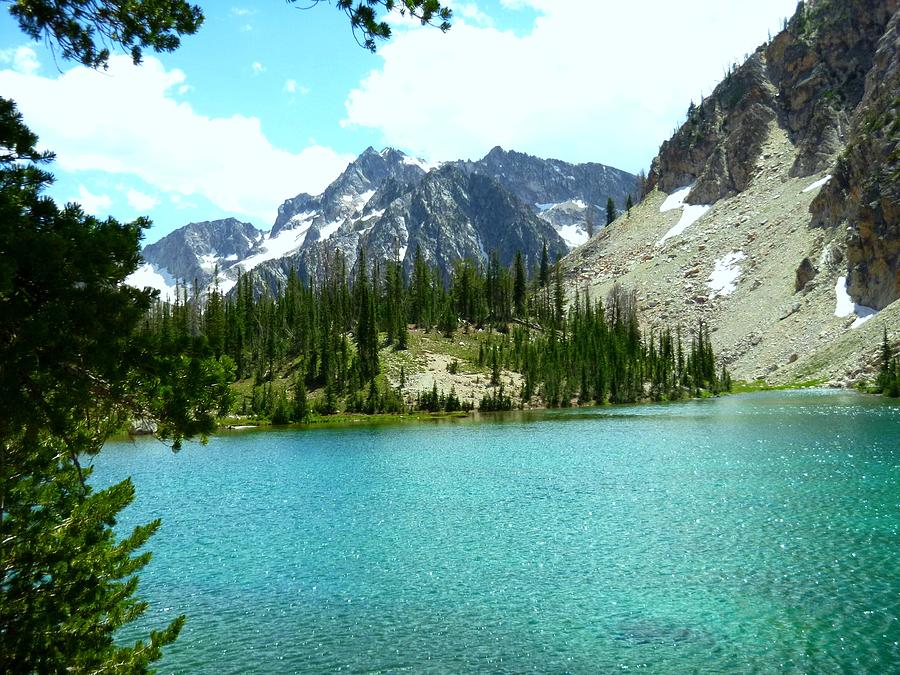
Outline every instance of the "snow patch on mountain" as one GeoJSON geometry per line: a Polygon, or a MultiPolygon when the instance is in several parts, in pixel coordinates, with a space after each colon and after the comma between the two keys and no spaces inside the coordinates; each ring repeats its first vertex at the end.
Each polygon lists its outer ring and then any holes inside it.
{"type": "Polygon", "coordinates": [[[692,183],[691,185],[678,189],[668,196],[660,207],[660,213],[681,208],[682,214],[678,222],[665,233],[661,239],[657,241],[657,245],[661,245],[671,238],[679,235],[698,220],[710,209],[712,205],[687,205],[685,201],[693,187],[692,183]]]}
{"type": "Polygon", "coordinates": [[[428,162],[422,159],[408,156],[403,157],[403,163],[407,165],[416,166],[422,169],[426,173],[434,169],[440,168],[442,164],[441,162],[428,162]]]}
{"type": "Polygon", "coordinates": [[[814,190],[823,186],[831,179],[832,175],[827,175],[824,177],[814,182],[802,190],[803,194],[804,193],[814,190]]]}
{"type": "MultiPolygon", "coordinates": [[[[285,225],[284,229],[293,228],[298,226],[302,227],[307,226],[318,215],[318,211],[308,211],[297,214],[291,217],[285,225]]],[[[256,241],[258,242],[266,238],[271,235],[271,232],[265,233],[256,241]]]]}
{"type": "Polygon", "coordinates": [[[588,241],[589,238],[585,230],[576,225],[565,225],[557,228],[557,231],[566,244],[570,248],[574,248],[583,244],[588,241]]]}
{"type": "Polygon", "coordinates": [[[850,327],[855,328],[861,325],[876,315],[879,312],[873,308],[855,303],[852,299],[847,290],[847,280],[845,275],[838,278],[835,288],[836,300],[836,305],[834,315],[837,317],[847,317],[854,314],[856,317],[850,327]]]}
{"type": "Polygon", "coordinates": [[[686,199],[694,185],[693,183],[669,194],[658,209],[661,213],[680,208],[683,208],[685,199],[686,199]]]}
{"type": "Polygon", "coordinates": [[[358,219],[361,221],[367,220],[375,218],[379,218],[383,216],[385,212],[385,209],[377,209],[379,210],[374,210],[369,213],[362,216],[358,219]]]}
{"type": "Polygon", "coordinates": [[[215,250],[205,255],[199,256],[198,261],[201,268],[204,271],[208,273],[213,273],[217,265],[219,265],[221,259],[215,250]]]}
{"type": "Polygon", "coordinates": [[[218,284],[219,292],[223,295],[227,295],[234,287],[237,283],[237,279],[228,278],[224,278],[219,280],[219,286],[218,284]]]}
{"type": "Polygon", "coordinates": [[[299,249],[305,241],[308,231],[311,225],[311,221],[304,221],[303,226],[291,229],[283,230],[273,237],[265,239],[259,246],[260,250],[237,264],[246,272],[263,262],[284,257],[299,249]]]}
{"type": "Polygon", "coordinates": [[[335,233],[340,227],[344,221],[342,220],[336,220],[322,226],[320,229],[320,235],[318,241],[325,241],[335,233]]]}
{"type": "Polygon", "coordinates": [[[718,296],[726,296],[730,295],[735,291],[737,282],[741,273],[741,267],[736,264],[745,259],[746,255],[741,251],[732,251],[721,258],[715,261],[713,272],[708,276],[707,286],[711,289],[710,298],[718,296]]]}
{"type": "Polygon", "coordinates": [[[171,302],[175,300],[176,292],[176,282],[166,269],[158,269],[150,263],[144,263],[124,279],[124,283],[137,289],[151,288],[160,291],[160,300],[171,302]]]}

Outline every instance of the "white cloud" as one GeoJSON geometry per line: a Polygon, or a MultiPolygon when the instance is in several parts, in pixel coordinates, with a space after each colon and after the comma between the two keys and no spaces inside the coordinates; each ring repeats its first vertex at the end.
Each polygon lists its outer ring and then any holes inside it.
{"type": "Polygon", "coordinates": [[[455,22],[463,20],[469,23],[484,26],[492,26],[494,21],[473,2],[458,2],[454,1],[445,3],[452,9],[455,22]]]}
{"type": "Polygon", "coordinates": [[[298,84],[296,80],[292,79],[287,79],[283,87],[283,92],[289,94],[299,94],[304,96],[309,94],[310,90],[308,87],[298,84]]]}
{"type": "Polygon", "coordinates": [[[256,14],[256,10],[251,9],[242,7],[233,7],[230,12],[232,16],[239,17],[243,17],[250,16],[256,14]]]}
{"type": "Polygon", "coordinates": [[[112,205],[112,199],[106,194],[97,195],[92,193],[82,184],[78,188],[78,197],[71,200],[78,203],[86,213],[96,216],[104,216],[108,215],[112,205]]]}
{"type": "Polygon", "coordinates": [[[251,64],[251,68],[252,72],[256,75],[260,74],[266,71],[266,67],[261,63],[256,61],[251,64]]]}
{"type": "Polygon", "coordinates": [[[378,50],[384,62],[347,95],[345,125],[379,129],[385,144],[396,145],[433,160],[480,156],[495,145],[576,161],[596,160],[634,171],[646,165],[683,117],[690,101],[710,92],[721,76],[725,65],[751,51],[795,9],[796,0],[760,0],[754,3],[717,3],[706,0],[649,0],[637,10],[634,3],[603,3],[592,0],[502,0],[506,8],[531,8],[539,14],[525,35],[471,24],[458,2],[456,22],[448,33],[398,22],[393,39],[378,50]]]}
{"type": "Polygon", "coordinates": [[[129,205],[138,212],[145,213],[149,211],[159,204],[159,200],[152,196],[133,188],[127,189],[126,197],[129,205]]]}
{"type": "Polygon", "coordinates": [[[25,74],[32,74],[38,71],[40,67],[36,52],[30,46],[25,45],[21,46],[0,50],[0,64],[6,64],[10,65],[14,71],[25,74]]]}
{"type": "Polygon", "coordinates": [[[187,80],[182,70],[166,70],[157,58],[145,57],[143,66],[135,67],[127,56],[112,56],[107,72],[99,72],[78,66],[54,78],[26,75],[8,70],[0,71],[0,91],[16,101],[27,123],[40,137],[42,147],[56,151],[58,167],[71,172],[94,170],[135,176],[161,193],[205,197],[224,212],[251,217],[264,225],[273,221],[278,205],[287,197],[301,192],[320,193],[353,157],[340,155],[329,148],[313,145],[296,154],[273,146],[263,133],[259,118],[236,115],[229,117],[209,117],[196,113],[188,103],[175,100],[171,93],[187,80]],[[85,105],[85,101],[103,101],[104,105],[85,105]]]}
{"type": "Polygon", "coordinates": [[[174,206],[180,210],[194,209],[198,207],[196,204],[186,199],[182,196],[176,193],[170,195],[170,201],[174,206]]]}

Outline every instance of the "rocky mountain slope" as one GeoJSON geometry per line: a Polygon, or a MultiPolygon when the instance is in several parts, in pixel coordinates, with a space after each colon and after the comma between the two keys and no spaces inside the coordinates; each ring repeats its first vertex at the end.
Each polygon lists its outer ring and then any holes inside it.
{"type": "Polygon", "coordinates": [[[409,270],[418,247],[426,260],[448,273],[460,257],[486,262],[491,251],[497,250],[503,263],[509,265],[518,249],[535,262],[545,241],[551,256],[563,256],[572,246],[587,240],[588,221],[610,195],[622,205],[635,182],[635,176],[600,164],[576,165],[495,149],[479,162],[452,162],[435,167],[390,148],[378,152],[368,147],[321,195],[300,194],[283,202],[270,232],[263,232],[233,219],[187,225],[144,249],[145,264],[131,280],[135,285],[151,285],[170,295],[175,278],[207,287],[218,269],[220,288],[227,292],[233,287],[239,274],[253,269],[260,288],[276,289],[293,267],[302,277],[319,277],[338,251],[352,269],[361,245],[380,260],[399,258],[409,270]]]}
{"type": "Polygon", "coordinates": [[[618,209],[624,209],[629,193],[635,198],[636,178],[633,174],[597,163],[589,163],[574,165],[554,159],[542,159],[514,151],[506,151],[497,146],[478,162],[462,161],[455,163],[466,173],[478,173],[490,176],[526,204],[534,208],[541,217],[552,223],[569,246],[579,245],[587,240],[588,218],[598,227],[604,223],[607,199],[612,197],[618,209]]]}
{"type": "Polygon", "coordinates": [[[843,384],[869,377],[884,328],[894,341],[900,338],[898,157],[900,86],[898,82],[898,2],[894,0],[820,0],[800,5],[784,31],[729,74],[711,96],[689,110],[687,122],[661,148],[648,176],[651,192],[642,204],[564,259],[571,291],[585,289],[600,297],[617,281],[637,289],[648,329],[681,326],[687,331],[701,319],[710,325],[716,345],[737,377],[778,383],[819,378],[843,384]]]}
{"type": "Polygon", "coordinates": [[[221,272],[233,266],[237,261],[245,260],[252,250],[263,241],[265,233],[252,225],[232,218],[194,223],[180,228],[157,242],[146,246],[142,252],[145,263],[128,279],[131,284],[142,287],[147,286],[158,289],[166,296],[171,296],[177,280],[191,284],[195,278],[201,286],[211,282],[217,269],[221,272]]]}
{"type": "Polygon", "coordinates": [[[551,224],[539,217],[491,178],[477,173],[467,175],[454,166],[449,165],[430,172],[416,185],[407,187],[390,180],[374,194],[358,214],[344,220],[330,236],[303,246],[296,253],[260,264],[254,271],[262,282],[274,287],[285,281],[292,267],[303,276],[318,276],[335,252],[340,251],[349,265],[353,266],[359,249],[364,247],[371,259],[400,260],[407,271],[411,271],[416,249],[420,250],[424,260],[449,274],[455,262],[462,259],[476,260],[486,264],[489,252],[496,250],[503,264],[510,265],[517,251],[525,251],[535,261],[545,240],[551,256],[561,257],[569,250],[551,224]]]}

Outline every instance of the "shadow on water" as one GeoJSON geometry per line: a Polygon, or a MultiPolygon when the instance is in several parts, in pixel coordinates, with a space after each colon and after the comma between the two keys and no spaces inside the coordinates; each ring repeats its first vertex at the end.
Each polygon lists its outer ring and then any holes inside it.
{"type": "Polygon", "coordinates": [[[712,635],[704,630],[674,623],[646,618],[637,618],[622,621],[616,627],[612,635],[613,639],[620,642],[633,645],[668,645],[675,646],[683,644],[692,644],[704,647],[713,648],[716,643],[712,635]]]}

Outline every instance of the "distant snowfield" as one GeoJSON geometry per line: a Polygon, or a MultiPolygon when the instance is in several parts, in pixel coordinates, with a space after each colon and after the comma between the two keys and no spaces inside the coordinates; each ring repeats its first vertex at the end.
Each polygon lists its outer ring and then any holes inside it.
{"type": "Polygon", "coordinates": [[[805,193],[821,187],[825,185],[831,178],[831,175],[827,175],[824,177],[814,182],[802,190],[803,193],[805,193]]]}
{"type": "Polygon", "coordinates": [[[656,244],[661,245],[669,239],[679,235],[698,220],[710,209],[712,205],[688,205],[684,203],[694,185],[692,184],[673,192],[668,196],[660,207],[660,212],[662,213],[680,208],[682,212],[681,218],[673,227],[669,229],[656,244]]]}
{"type": "Polygon", "coordinates": [[[226,295],[237,283],[237,279],[224,278],[219,280],[218,289],[222,295],[226,295]]]}
{"type": "Polygon", "coordinates": [[[318,241],[324,241],[326,240],[339,229],[344,220],[337,220],[323,225],[320,229],[320,235],[318,241]]]}
{"type": "Polygon", "coordinates": [[[557,231],[568,247],[571,249],[581,245],[588,241],[587,233],[579,228],[578,226],[573,224],[559,227],[557,231]]]}
{"type": "Polygon", "coordinates": [[[731,295],[735,291],[737,282],[741,273],[741,268],[736,264],[747,257],[742,251],[737,251],[729,253],[723,257],[715,261],[714,269],[708,278],[707,286],[711,289],[710,297],[731,295]]]}
{"type": "Polygon", "coordinates": [[[383,216],[386,210],[384,209],[380,209],[378,210],[374,210],[369,213],[362,216],[357,220],[364,221],[369,220],[375,218],[379,218],[383,216]]]}
{"type": "Polygon", "coordinates": [[[420,158],[405,156],[402,163],[409,165],[417,166],[427,173],[434,169],[440,168],[443,163],[441,162],[428,162],[420,158]]]}
{"type": "Polygon", "coordinates": [[[534,207],[538,210],[538,215],[552,224],[569,249],[573,249],[583,244],[589,240],[586,229],[588,225],[576,223],[567,225],[553,224],[551,211],[558,209],[563,210],[565,215],[569,215],[572,207],[584,211],[588,208],[588,204],[581,199],[575,198],[564,202],[552,203],[535,203],[534,207]]]}
{"type": "Polygon", "coordinates": [[[869,320],[879,312],[870,307],[854,303],[847,291],[847,283],[846,276],[839,277],[835,287],[836,299],[836,306],[834,315],[838,317],[845,317],[856,314],[856,318],[850,327],[855,328],[869,320]]]}
{"type": "Polygon", "coordinates": [[[199,257],[199,262],[201,269],[208,273],[213,273],[220,260],[220,258],[215,250],[210,253],[199,257]]]}
{"type": "Polygon", "coordinates": [[[274,237],[266,238],[260,246],[260,252],[241,261],[237,265],[247,272],[263,262],[284,257],[299,248],[304,242],[312,220],[302,221],[301,226],[293,229],[283,230],[274,237]]]}
{"type": "Polygon", "coordinates": [[[176,282],[166,270],[157,271],[155,267],[150,263],[144,263],[123,281],[127,284],[135,288],[142,289],[149,287],[160,291],[160,299],[171,302],[175,300],[176,286],[176,282]]]}

